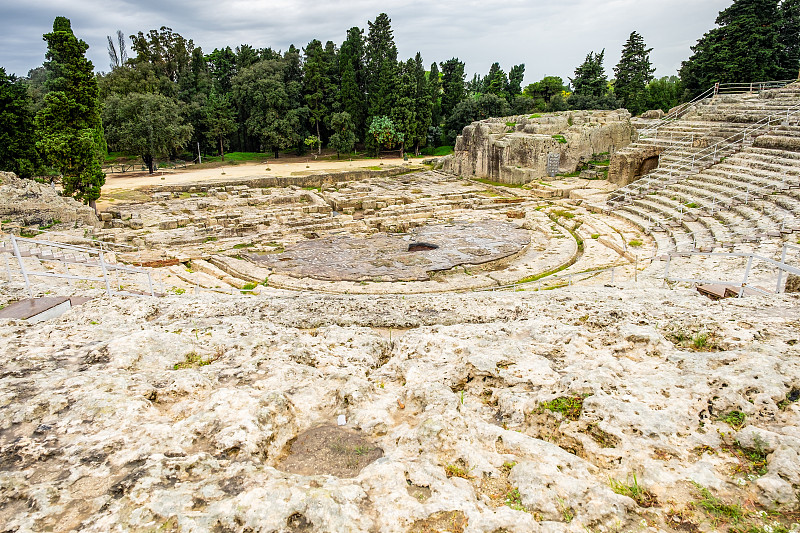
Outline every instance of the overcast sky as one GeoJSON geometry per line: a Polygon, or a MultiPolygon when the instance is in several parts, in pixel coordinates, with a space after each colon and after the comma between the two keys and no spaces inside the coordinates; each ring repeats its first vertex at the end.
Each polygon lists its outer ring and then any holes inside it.
{"type": "Polygon", "coordinates": [[[98,71],[109,71],[106,38],[120,29],[127,35],[167,25],[209,53],[215,48],[243,44],[284,50],[292,43],[301,48],[312,39],[331,40],[340,45],[352,25],[367,29],[367,22],[383,11],[390,16],[401,60],[421,52],[426,65],[456,56],[465,62],[469,78],[475,73],[486,74],[494,61],[499,61],[505,72],[518,63],[526,64],[525,83],[532,83],[546,75],[571,76],[588,52],[606,49],[606,72],[611,78],[622,47],[632,30],[638,31],[653,50],[650,57],[659,77],[674,74],[690,53],[690,47],[713,26],[717,13],[733,0],[443,0],[436,1],[314,0],[69,0],[0,0],[0,66],[20,76],[43,63],[46,47],[40,35],[51,30],[55,16],[70,17],[75,34],[90,45],[88,55],[98,71]]]}

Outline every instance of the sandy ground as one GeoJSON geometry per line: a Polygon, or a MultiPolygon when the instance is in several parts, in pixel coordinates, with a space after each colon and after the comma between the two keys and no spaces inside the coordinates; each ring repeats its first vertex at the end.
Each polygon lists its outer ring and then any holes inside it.
{"type": "Polygon", "coordinates": [[[268,164],[269,172],[263,163],[241,163],[234,165],[215,168],[158,171],[152,175],[138,173],[134,175],[116,174],[107,174],[105,184],[102,188],[104,195],[113,190],[129,190],[147,186],[162,185],[174,185],[193,182],[205,182],[210,183],[248,177],[273,176],[290,176],[294,173],[314,171],[340,171],[380,165],[400,165],[404,162],[402,158],[369,159],[352,161],[348,160],[334,161],[316,161],[312,159],[307,161],[294,158],[285,162],[271,160],[268,164]]]}

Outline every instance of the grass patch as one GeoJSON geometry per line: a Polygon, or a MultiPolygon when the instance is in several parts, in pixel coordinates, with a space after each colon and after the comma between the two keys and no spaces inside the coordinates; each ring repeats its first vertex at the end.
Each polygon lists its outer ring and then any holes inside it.
{"type": "Polygon", "coordinates": [[[652,493],[638,484],[636,474],[633,474],[633,482],[622,482],[612,478],[609,482],[612,489],[615,493],[632,498],[640,507],[651,507],[657,505],[657,499],[652,493]]]}
{"type": "Polygon", "coordinates": [[[252,282],[251,282],[244,284],[240,292],[243,294],[254,294],[252,290],[256,288],[257,284],[252,282]]]}
{"type": "Polygon", "coordinates": [[[431,156],[438,157],[448,155],[454,153],[454,147],[452,146],[446,145],[433,148],[434,147],[428,147],[420,150],[420,154],[424,156],[431,156]]]}
{"type": "Polygon", "coordinates": [[[492,181],[487,179],[479,178],[473,178],[473,180],[484,184],[495,186],[513,188],[522,188],[525,184],[510,184],[492,181]]]}
{"type": "Polygon", "coordinates": [[[734,410],[727,413],[718,417],[718,420],[726,423],[736,430],[742,429],[746,420],[746,414],[738,410],[734,410]]]}
{"type": "Polygon", "coordinates": [[[634,239],[628,242],[629,247],[630,246],[633,247],[640,247],[644,244],[643,243],[641,240],[637,239],[634,239]]]}
{"type": "Polygon", "coordinates": [[[540,114],[533,114],[528,117],[530,119],[541,118],[542,115],[540,114]]]}
{"type": "Polygon", "coordinates": [[[573,219],[575,216],[575,214],[567,210],[563,209],[554,209],[550,211],[550,213],[558,218],[573,219]]]}
{"type": "Polygon", "coordinates": [[[564,396],[556,398],[550,401],[540,403],[535,410],[535,414],[540,414],[547,410],[553,412],[561,413],[567,419],[573,421],[577,421],[580,417],[582,410],[584,399],[591,395],[587,394],[581,394],[573,396],[564,396]]]}
{"type": "Polygon", "coordinates": [[[504,504],[514,510],[521,511],[527,511],[522,502],[521,496],[518,489],[514,488],[506,494],[504,504]]]}
{"type": "Polygon", "coordinates": [[[221,357],[221,351],[219,351],[213,357],[205,359],[194,351],[186,353],[184,361],[175,364],[173,368],[175,370],[190,368],[197,368],[209,365],[221,357]]]}
{"type": "Polygon", "coordinates": [[[735,524],[741,521],[747,514],[740,504],[729,504],[724,502],[715,496],[705,487],[695,482],[692,482],[698,492],[698,499],[692,504],[704,511],[714,519],[715,524],[721,521],[735,524]]]}
{"type": "Polygon", "coordinates": [[[445,473],[448,478],[457,477],[467,479],[471,479],[472,477],[470,474],[468,469],[461,463],[459,464],[449,464],[445,466],[445,473]]]}
{"type": "Polygon", "coordinates": [[[562,135],[552,135],[551,137],[559,143],[562,144],[567,144],[567,142],[566,138],[562,135]]]}
{"type": "Polygon", "coordinates": [[[506,122],[505,124],[507,127],[514,128],[516,127],[516,122],[506,122]]]}
{"type": "Polygon", "coordinates": [[[691,208],[698,208],[699,206],[700,205],[695,202],[691,202],[684,204],[686,207],[691,208]]]}
{"type": "Polygon", "coordinates": [[[57,219],[55,219],[50,222],[46,224],[40,224],[39,227],[40,230],[46,230],[52,227],[61,223],[61,221],[57,219]]]}
{"type": "Polygon", "coordinates": [[[591,238],[595,240],[599,239],[600,235],[601,234],[595,233],[593,234],[591,234],[591,238]]]}
{"type": "Polygon", "coordinates": [[[208,236],[210,237],[206,237],[203,242],[208,243],[206,242],[211,242],[219,240],[217,239],[219,238],[212,236],[208,236]]]}
{"type": "Polygon", "coordinates": [[[231,248],[236,249],[242,249],[256,246],[256,244],[252,243],[240,243],[235,245],[231,248]]]}
{"type": "MultiPolygon", "coordinates": [[[[229,152],[224,155],[225,163],[245,162],[252,161],[265,161],[271,158],[273,154],[269,153],[253,152],[229,152]]],[[[203,160],[208,163],[217,162],[222,162],[222,158],[219,156],[204,156],[203,160]]]]}

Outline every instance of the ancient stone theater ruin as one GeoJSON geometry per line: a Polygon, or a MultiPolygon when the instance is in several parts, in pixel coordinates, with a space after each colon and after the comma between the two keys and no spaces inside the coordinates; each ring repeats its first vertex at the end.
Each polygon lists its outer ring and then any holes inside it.
{"type": "Polygon", "coordinates": [[[728,94],[721,91],[657,119],[632,118],[627,111],[576,111],[486,119],[464,127],[451,156],[402,164],[277,175],[256,164],[248,176],[212,180],[159,180],[137,191],[105,191],[100,216],[41,183],[0,175],[3,285],[0,291],[0,522],[6,531],[373,532],[797,531],[800,510],[800,84],[728,94]]]}

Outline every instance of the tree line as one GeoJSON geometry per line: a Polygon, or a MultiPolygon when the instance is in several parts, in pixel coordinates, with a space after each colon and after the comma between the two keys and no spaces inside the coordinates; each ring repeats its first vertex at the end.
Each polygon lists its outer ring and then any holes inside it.
{"type": "Polygon", "coordinates": [[[44,39],[48,45],[45,63],[18,80],[0,68],[0,168],[29,177],[48,171],[61,176],[64,192],[91,203],[98,197],[104,178],[101,168],[107,150],[139,155],[152,173],[158,158],[210,154],[224,155],[226,151],[269,152],[276,157],[288,150],[303,153],[325,147],[344,155],[360,148],[375,154],[387,149],[426,153],[441,145],[451,145],[463,127],[473,121],[489,117],[575,109],[628,109],[635,115],[647,109],[670,109],[719,81],[755,81],[796,77],[800,58],[800,0],[737,0],[716,18],[717,27],[702,36],[677,76],[654,79],[649,49],[640,33],[633,31],[623,47],[611,80],[604,70],[605,50],[590,52],[567,81],[552,75],[523,87],[525,64],[514,65],[506,73],[498,62],[485,74],[466,79],[465,64],[456,57],[426,65],[420,53],[405,60],[399,59],[389,16],[380,13],[365,29],[350,27],[341,45],[314,39],[301,49],[293,45],[284,51],[246,45],[218,48],[207,54],[192,41],[166,27],[126,37],[120,32],[108,39],[110,71],[98,74],[84,55],[89,46],[73,34],[68,18],[58,17],[44,39]]]}

